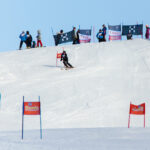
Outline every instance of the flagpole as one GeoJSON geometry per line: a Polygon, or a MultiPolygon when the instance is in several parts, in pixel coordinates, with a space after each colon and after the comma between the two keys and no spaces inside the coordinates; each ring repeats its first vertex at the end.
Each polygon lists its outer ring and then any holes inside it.
{"type": "Polygon", "coordinates": [[[145,107],[145,103],[144,105],[144,111],[145,109],[144,114],[144,129],[145,127],[145,114],[146,110],[145,107]]]}
{"type": "Polygon", "coordinates": [[[95,43],[95,26],[93,26],[93,43],[95,43]]]}
{"type": "Polygon", "coordinates": [[[129,129],[130,127],[130,111],[131,103],[130,101],[129,113],[128,126],[129,129]]]}
{"type": "Polygon", "coordinates": [[[58,52],[57,50],[56,59],[56,68],[57,66],[57,60],[58,62],[57,58],[58,52]]]}
{"type": "Polygon", "coordinates": [[[129,115],[128,126],[129,129],[130,127],[130,113],[129,115]]]}
{"type": "MultiPolygon", "coordinates": [[[[138,25],[138,20],[137,22],[137,27],[138,25]]],[[[138,39],[138,34],[137,37],[138,39]]]]}
{"type": "Polygon", "coordinates": [[[121,39],[122,41],[122,36],[123,26],[123,22],[122,20],[121,29],[121,39]]]}
{"type": "MultiPolygon", "coordinates": [[[[92,35],[92,25],[91,28],[91,33],[90,38],[92,35]]],[[[92,39],[91,37],[90,44],[92,39]]]]}
{"type": "Polygon", "coordinates": [[[121,30],[121,41],[122,39],[122,24],[120,22],[121,30]]]}
{"type": "Polygon", "coordinates": [[[55,40],[54,35],[53,28],[51,27],[52,34],[54,39],[54,43],[55,45],[55,40]]]}
{"type": "Polygon", "coordinates": [[[144,129],[145,127],[145,113],[144,115],[144,129]]]}
{"type": "Polygon", "coordinates": [[[41,107],[40,97],[39,95],[40,108],[40,137],[42,140],[42,120],[41,107]]]}
{"type": "Polygon", "coordinates": [[[22,139],[23,141],[24,131],[24,97],[23,95],[23,99],[22,112],[22,139]]]}

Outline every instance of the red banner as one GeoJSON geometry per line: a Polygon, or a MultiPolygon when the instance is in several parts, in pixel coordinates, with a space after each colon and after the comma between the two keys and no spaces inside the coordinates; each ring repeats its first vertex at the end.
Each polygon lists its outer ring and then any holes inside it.
{"type": "Polygon", "coordinates": [[[24,115],[40,115],[40,102],[24,102],[24,115]]]}
{"type": "Polygon", "coordinates": [[[57,57],[56,55],[57,58],[61,58],[62,53],[57,53],[57,57]]]}
{"type": "Polygon", "coordinates": [[[136,105],[130,104],[130,114],[141,115],[145,115],[145,103],[142,104],[138,105],[136,105]]]}

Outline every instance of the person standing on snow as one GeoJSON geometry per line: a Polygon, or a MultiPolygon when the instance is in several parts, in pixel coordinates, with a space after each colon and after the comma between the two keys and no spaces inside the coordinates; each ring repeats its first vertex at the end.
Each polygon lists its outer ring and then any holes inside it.
{"type": "Polygon", "coordinates": [[[55,42],[56,47],[59,43],[59,39],[60,40],[62,33],[63,35],[63,30],[61,28],[60,32],[57,33],[57,38],[55,42]]]}
{"type": "Polygon", "coordinates": [[[107,29],[104,23],[102,27],[104,27],[102,29],[103,37],[103,41],[106,41],[106,33],[107,29]]]}
{"type": "Polygon", "coordinates": [[[24,42],[26,45],[26,35],[24,31],[23,30],[19,37],[21,39],[19,49],[20,51],[24,42]]]}
{"type": "Polygon", "coordinates": [[[41,39],[41,33],[39,29],[37,32],[38,35],[36,36],[37,40],[37,47],[39,47],[39,43],[42,48],[43,46],[41,39]]]}
{"type": "Polygon", "coordinates": [[[101,29],[100,29],[96,36],[99,41],[99,42],[103,42],[103,33],[101,29]]]}
{"type": "Polygon", "coordinates": [[[77,44],[77,38],[76,27],[73,27],[72,40],[73,38],[73,44],[77,44]]]}
{"type": "Polygon", "coordinates": [[[63,51],[62,55],[61,53],[61,60],[59,61],[63,61],[64,66],[67,68],[73,68],[73,67],[68,61],[68,57],[66,51],[63,51]]]}
{"type": "Polygon", "coordinates": [[[132,40],[132,35],[130,30],[127,35],[127,40],[132,40]]]}
{"type": "Polygon", "coordinates": [[[149,39],[149,31],[150,29],[148,25],[146,25],[146,31],[145,38],[148,39],[149,39]]]}
{"type": "Polygon", "coordinates": [[[27,31],[26,34],[26,43],[27,49],[30,48],[31,48],[32,38],[32,37],[29,33],[29,31],[27,31]]]}

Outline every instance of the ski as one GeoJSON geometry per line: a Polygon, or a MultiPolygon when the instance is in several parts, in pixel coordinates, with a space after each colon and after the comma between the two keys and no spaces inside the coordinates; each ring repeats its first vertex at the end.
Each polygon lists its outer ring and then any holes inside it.
{"type": "Polygon", "coordinates": [[[69,70],[74,68],[73,66],[72,68],[70,67],[66,68],[68,67],[64,67],[60,69],[63,70],[69,70]]]}

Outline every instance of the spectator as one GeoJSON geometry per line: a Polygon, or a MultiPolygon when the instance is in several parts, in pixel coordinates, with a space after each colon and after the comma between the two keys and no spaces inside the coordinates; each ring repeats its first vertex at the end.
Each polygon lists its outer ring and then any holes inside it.
{"type": "Polygon", "coordinates": [[[37,46],[38,48],[40,43],[40,47],[44,47],[43,46],[41,39],[41,33],[39,29],[37,32],[38,35],[36,36],[37,40],[37,46]]]}
{"type": "Polygon", "coordinates": [[[56,47],[59,43],[60,38],[63,33],[63,29],[62,31],[61,29],[59,33],[57,33],[57,38],[55,42],[56,47]]]}
{"type": "Polygon", "coordinates": [[[106,33],[107,29],[104,23],[102,26],[103,28],[102,29],[103,37],[103,41],[106,41],[106,33]]]}
{"type": "Polygon", "coordinates": [[[19,37],[21,39],[19,49],[20,51],[24,42],[26,45],[26,36],[24,31],[23,30],[19,37]]]}
{"type": "Polygon", "coordinates": [[[148,25],[146,25],[146,31],[145,38],[148,39],[149,39],[149,31],[150,29],[148,25]]]}
{"type": "Polygon", "coordinates": [[[104,37],[103,39],[103,33],[101,29],[100,29],[96,36],[98,38],[99,42],[103,42],[104,40],[103,41],[104,37]]]}
{"type": "Polygon", "coordinates": [[[132,35],[130,29],[127,35],[127,40],[132,40],[132,35]]]}
{"type": "Polygon", "coordinates": [[[77,44],[77,38],[76,27],[73,27],[73,35],[72,36],[73,40],[73,44],[77,44]]]}
{"type": "Polygon", "coordinates": [[[26,33],[26,44],[27,48],[31,48],[32,37],[29,32],[28,30],[26,33]]]}

